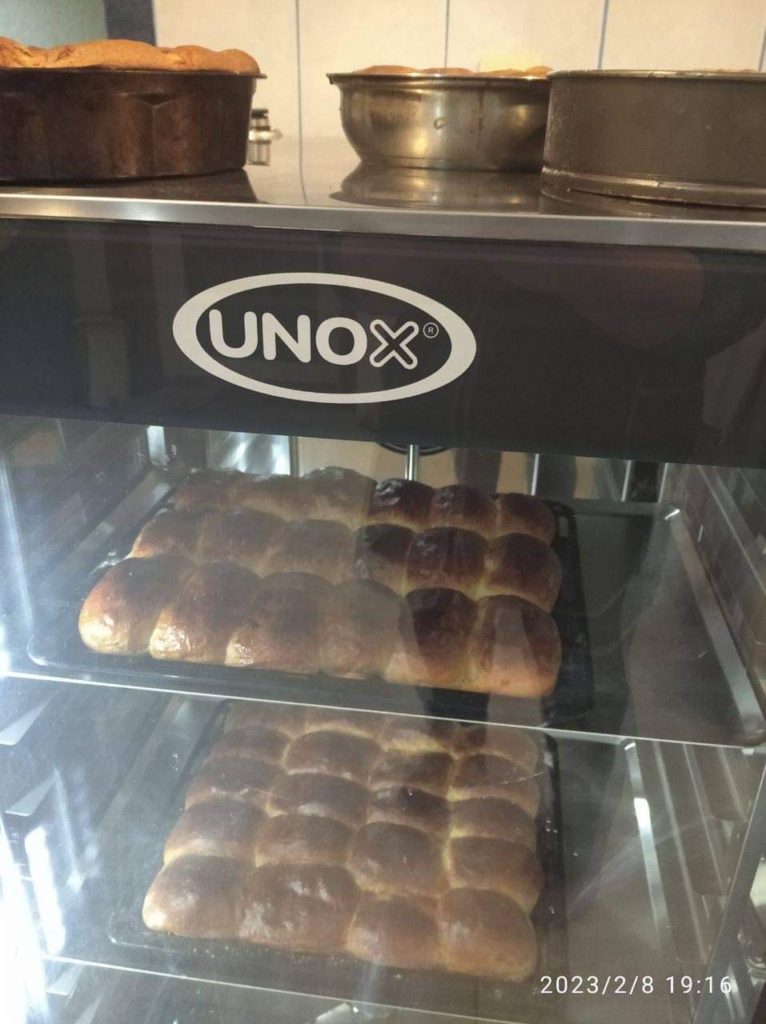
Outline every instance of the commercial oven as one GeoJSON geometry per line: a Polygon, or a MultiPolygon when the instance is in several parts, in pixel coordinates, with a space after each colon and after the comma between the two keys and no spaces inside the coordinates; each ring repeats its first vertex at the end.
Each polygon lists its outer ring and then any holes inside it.
{"type": "MultiPolygon", "coordinates": [[[[279,141],[267,165],[203,179],[75,188],[5,187],[0,195],[0,553],[0,981],[4,1021],[67,1024],[495,1020],[511,1022],[750,1024],[763,1018],[766,959],[766,227],[761,219],[639,204],[577,206],[540,197],[532,180],[418,171],[382,176],[349,167],[347,150],[279,141]],[[260,904],[242,888],[225,913],[240,924],[160,925],[142,907],[185,799],[204,775],[215,798],[207,760],[239,723],[325,722],[324,769],[351,741],[385,759],[416,735],[435,759],[449,734],[455,771],[449,793],[409,777],[397,781],[443,835],[428,869],[408,847],[382,901],[380,875],[356,874],[354,898],[398,907],[400,954],[387,947],[385,911],[367,918],[362,953],[356,902],[335,939],[252,941],[254,907],[272,906],[274,930],[288,927],[268,885],[260,904]],[[255,628],[249,586],[262,594],[282,568],[311,576],[337,540],[368,530],[370,495],[388,487],[430,505],[417,528],[411,507],[392,528],[416,546],[427,528],[470,535],[486,566],[501,531],[471,532],[466,502],[497,510],[504,495],[531,495],[549,519],[562,588],[549,614],[561,647],[553,678],[529,692],[501,682],[496,647],[484,658],[462,633],[499,595],[440,563],[428,584],[451,602],[438,634],[416,635],[395,668],[388,648],[361,672],[325,653],[366,612],[338,599],[342,576],[325,574],[310,615],[303,590],[282,595],[283,626],[268,657],[250,636],[230,654],[241,618],[255,628]],[[253,576],[222,610],[206,590],[162,648],[155,626],[177,601],[179,539],[136,558],[157,524],[217,523],[219,545],[246,514],[221,494],[262,494],[277,481],[293,503],[278,527],[261,507],[260,529],[290,529],[280,559],[236,570],[253,576]],[[501,750],[517,743],[535,751],[539,786],[512,843],[498,838],[499,793],[480,779],[481,836],[500,846],[456,847],[469,828],[457,777],[477,729],[501,750]],[[502,886],[522,842],[537,849],[538,894],[522,911],[536,938],[532,961],[514,978],[493,966],[515,935],[502,886]],[[128,598],[109,592],[90,634],[82,609],[104,583],[152,564],[154,573],[130,599],[139,641],[114,639],[128,598]],[[294,524],[329,520],[338,480],[362,489],[346,524],[307,539],[294,524]],[[447,901],[471,898],[475,920],[445,925],[447,901]],[[433,520],[435,503],[450,500],[454,519],[433,520]],[[434,880],[445,870],[453,880],[447,897],[434,880]],[[189,507],[189,495],[205,492],[210,506],[189,507]],[[214,650],[200,655],[195,629],[214,650]]],[[[253,800],[274,835],[274,776],[306,761],[280,753],[253,800]]],[[[217,875],[174,894],[176,921],[225,885],[217,875]]],[[[257,836],[253,865],[235,851],[226,862],[239,879],[264,870],[257,836]]],[[[226,860],[195,835],[195,872],[226,860]]],[[[364,855],[378,864],[391,852],[381,831],[364,855]]],[[[242,829],[244,787],[223,795],[242,829]]],[[[355,659],[386,644],[370,625],[355,659]]],[[[370,783],[362,798],[368,816],[385,801],[370,783]]],[[[292,933],[316,927],[310,898],[292,933]]],[[[529,665],[529,635],[508,656],[529,665]]],[[[285,725],[289,751],[300,729],[285,725]]],[[[390,599],[412,604],[410,587],[390,599]]]]}

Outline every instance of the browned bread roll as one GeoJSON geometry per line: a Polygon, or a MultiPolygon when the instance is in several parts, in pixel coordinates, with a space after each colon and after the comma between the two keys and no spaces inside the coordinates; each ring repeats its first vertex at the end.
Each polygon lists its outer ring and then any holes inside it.
{"type": "Polygon", "coordinates": [[[369,580],[352,580],[333,588],[323,611],[323,619],[319,636],[321,669],[328,674],[352,678],[365,678],[384,673],[392,653],[401,612],[400,601],[388,588],[369,580]]]}
{"type": "Polygon", "coordinates": [[[149,928],[195,937],[237,938],[294,952],[345,953],[376,964],[457,971],[514,980],[528,977],[536,961],[536,936],[527,916],[539,898],[544,878],[536,853],[535,815],[541,792],[532,772],[542,771],[539,744],[522,730],[329,709],[304,709],[254,703],[235,707],[186,793],[186,808],[165,843],[164,864],[145,900],[144,919],[149,928]]]}
{"type": "Polygon", "coordinates": [[[438,931],[433,915],[426,913],[406,898],[379,898],[365,894],[360,901],[350,927],[347,944],[347,949],[353,956],[386,966],[414,969],[428,969],[439,965],[438,931]]]}
{"type": "Polygon", "coordinates": [[[468,640],[468,657],[467,678],[471,688],[522,698],[538,698],[551,692],[555,685],[561,661],[561,646],[558,630],[550,615],[524,599],[511,596],[486,597],[476,604],[476,620],[468,640]]]}
{"type": "Polygon", "coordinates": [[[520,533],[530,535],[548,544],[552,543],[556,535],[556,520],[554,514],[546,504],[533,496],[515,493],[498,494],[495,499],[496,513],[495,530],[497,536],[513,533],[520,533]]]}
{"type": "Polygon", "coordinates": [[[149,642],[149,651],[154,658],[220,664],[225,660],[228,642],[234,628],[254,606],[261,584],[257,577],[247,570],[228,563],[210,563],[193,568],[185,577],[176,598],[165,606],[157,621],[149,642]]]}
{"type": "Polygon", "coordinates": [[[416,535],[408,551],[406,569],[406,591],[424,588],[443,587],[461,591],[469,597],[473,597],[482,578],[484,567],[486,543],[480,535],[472,531],[451,527],[441,527],[426,530],[416,535]]]}
{"type": "Polygon", "coordinates": [[[251,942],[294,950],[315,950],[326,954],[341,950],[345,943],[347,933],[358,898],[358,890],[351,875],[343,868],[331,865],[309,864],[290,865],[272,864],[257,868],[250,879],[239,936],[251,942]]]}
{"type": "Polygon", "coordinates": [[[561,567],[557,557],[546,543],[521,533],[505,535],[489,543],[484,561],[484,571],[476,596],[514,595],[524,598],[546,611],[551,610],[558,596],[561,583],[561,567]]]}
{"type": "Polygon", "coordinates": [[[459,973],[476,974],[519,981],[529,978],[537,963],[537,942],[533,926],[524,912],[514,900],[492,891],[467,888],[455,888],[444,894],[440,900],[437,918],[442,962],[447,969],[459,973]]]}
{"type": "Polygon", "coordinates": [[[239,934],[249,892],[248,883],[253,874],[253,869],[241,861],[222,856],[208,856],[188,855],[174,860],[161,870],[150,888],[143,905],[143,918],[149,928],[178,935],[202,938],[228,938],[239,934]]]}
{"type": "Polygon", "coordinates": [[[139,534],[130,553],[130,557],[139,558],[149,558],[159,554],[177,554],[191,558],[195,556],[199,540],[199,530],[206,513],[198,509],[167,510],[158,514],[145,525],[139,534]]]}
{"type": "Polygon", "coordinates": [[[242,477],[230,491],[228,504],[263,512],[274,514],[288,520],[296,519],[311,518],[315,510],[314,493],[313,489],[305,479],[283,475],[275,475],[269,477],[259,478],[242,477]]]}
{"type": "Polygon", "coordinates": [[[495,533],[496,509],[491,497],[470,486],[456,484],[436,489],[433,495],[429,518],[431,527],[457,527],[475,532],[485,537],[492,537],[495,533]]]}
{"type": "Polygon", "coordinates": [[[341,523],[314,519],[288,521],[276,534],[264,562],[263,573],[294,572],[309,573],[335,584],[348,576],[351,553],[351,531],[341,523]]]}
{"type": "Polygon", "coordinates": [[[385,585],[398,594],[406,593],[406,570],[408,553],[416,535],[410,530],[402,526],[386,524],[377,524],[361,528],[354,536],[351,560],[351,571],[355,577],[366,580],[372,580],[385,585]]]}
{"type": "Polygon", "coordinates": [[[394,478],[390,478],[382,481],[376,485],[370,499],[366,520],[371,523],[384,523],[406,527],[412,530],[419,531],[428,527],[434,490],[430,486],[417,482],[394,478]]]}
{"type": "Polygon", "coordinates": [[[266,562],[275,541],[285,525],[284,520],[276,516],[252,510],[225,512],[211,512],[203,516],[199,526],[199,536],[194,555],[198,561],[231,561],[261,576],[266,572],[266,562]]]}
{"type": "Polygon", "coordinates": [[[542,872],[536,856],[526,845],[493,837],[475,836],[463,836],[450,839],[447,856],[447,862],[451,885],[456,888],[463,887],[491,890],[495,893],[501,893],[513,899],[528,913],[533,909],[539,898],[543,880],[542,872]]]}
{"type": "Polygon", "coordinates": [[[328,467],[309,472],[303,479],[309,484],[313,492],[313,504],[312,514],[315,518],[343,522],[353,528],[361,524],[365,518],[375,486],[375,481],[355,471],[336,467],[328,467]]]}
{"type": "Polygon", "coordinates": [[[220,799],[198,803],[184,811],[165,843],[164,860],[166,864],[182,856],[192,855],[222,856],[252,864],[255,851],[256,836],[265,816],[259,809],[242,801],[220,799]]]}
{"type": "Polygon", "coordinates": [[[127,655],[144,653],[148,650],[151,634],[164,607],[172,600],[191,569],[189,561],[174,555],[165,555],[150,559],[128,558],[107,571],[91,591],[84,603],[79,616],[79,633],[86,645],[97,651],[127,655]]]}
{"type": "Polygon", "coordinates": [[[319,577],[303,573],[284,573],[271,576],[265,579],[257,592],[248,614],[232,634],[228,644],[225,660],[228,665],[247,666],[251,665],[305,673],[319,672],[319,631],[321,623],[321,609],[329,590],[329,584],[319,577]]]}
{"type": "Polygon", "coordinates": [[[466,643],[475,618],[475,604],[458,590],[438,589],[413,590],[404,599],[397,638],[384,676],[392,682],[461,688],[467,678],[466,643]]]}
{"type": "Polygon", "coordinates": [[[187,509],[191,508],[206,509],[214,508],[227,510],[236,503],[236,498],[241,484],[252,479],[238,471],[203,470],[191,474],[175,492],[173,499],[174,507],[178,509],[187,509]]]}
{"type": "Polygon", "coordinates": [[[28,47],[10,38],[0,36],[0,67],[6,68],[27,67],[33,67],[40,66],[44,51],[36,47],[28,47]]]}
{"type": "Polygon", "coordinates": [[[222,758],[205,764],[193,780],[186,794],[186,807],[189,808],[206,801],[225,799],[242,801],[261,809],[265,809],[272,788],[282,775],[281,768],[273,763],[252,759],[230,758],[222,758]]]}

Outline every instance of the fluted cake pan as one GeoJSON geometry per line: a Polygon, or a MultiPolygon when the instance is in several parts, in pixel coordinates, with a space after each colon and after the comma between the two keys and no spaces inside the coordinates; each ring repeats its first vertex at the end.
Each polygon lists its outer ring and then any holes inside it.
{"type": "Polygon", "coordinates": [[[543,190],[549,193],[571,191],[624,197],[732,207],[766,207],[766,136],[762,130],[766,117],[766,74],[754,72],[646,71],[566,71],[552,75],[551,98],[542,177],[543,190]]]}
{"type": "Polygon", "coordinates": [[[194,175],[239,169],[246,163],[250,105],[257,76],[201,71],[163,71],[88,69],[19,69],[0,69],[0,180],[10,182],[96,181],[194,175]]]}

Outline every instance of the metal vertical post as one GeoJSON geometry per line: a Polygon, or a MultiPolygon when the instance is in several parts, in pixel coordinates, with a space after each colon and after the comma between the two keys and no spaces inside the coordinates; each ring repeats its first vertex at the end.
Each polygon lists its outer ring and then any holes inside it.
{"type": "Polygon", "coordinates": [[[405,474],[406,479],[414,481],[418,480],[419,476],[420,460],[420,445],[412,444],[407,447],[405,474]]]}
{"type": "Polygon", "coordinates": [[[299,437],[290,435],[288,438],[288,449],[289,471],[290,475],[296,477],[300,476],[299,437]]]}

